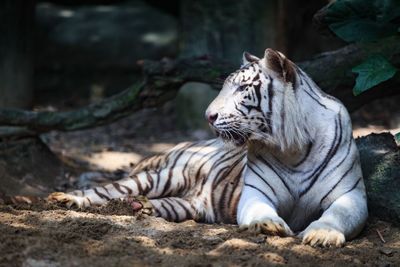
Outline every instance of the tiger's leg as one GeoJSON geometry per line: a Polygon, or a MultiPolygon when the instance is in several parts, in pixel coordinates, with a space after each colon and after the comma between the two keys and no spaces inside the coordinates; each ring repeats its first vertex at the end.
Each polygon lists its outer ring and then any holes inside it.
{"type": "Polygon", "coordinates": [[[363,185],[341,196],[333,202],[317,221],[312,222],[304,231],[298,235],[303,238],[303,243],[309,244],[313,246],[326,246],[324,247],[335,246],[339,247],[344,245],[346,239],[350,239],[356,236],[363,228],[367,219],[368,214],[365,190],[362,189],[363,185]]]}
{"type": "Polygon", "coordinates": [[[186,220],[192,219],[196,220],[200,219],[199,213],[192,202],[188,199],[173,197],[169,197],[165,198],[156,199],[134,198],[128,198],[127,201],[132,207],[132,209],[136,212],[143,208],[151,211],[149,213],[146,211],[149,215],[153,215],[157,217],[161,217],[169,221],[180,222],[186,220]]]}
{"type": "MultiPolygon", "coordinates": [[[[187,186],[187,182],[183,176],[184,175],[174,175],[173,178],[170,174],[169,169],[164,169],[159,172],[153,171],[144,171],[107,185],[101,186],[86,190],[78,190],[68,193],[56,192],[49,195],[48,200],[65,204],[69,207],[75,205],[79,208],[86,207],[93,205],[100,205],[105,203],[111,199],[128,197],[129,195],[136,196],[143,195],[149,198],[158,198],[180,192],[184,191],[187,186]]],[[[179,173],[179,168],[177,168],[177,173],[179,173]]]]}
{"type": "MultiPolygon", "coordinates": [[[[260,175],[260,170],[255,170],[249,162],[248,167],[245,173],[245,181],[238,207],[237,221],[241,230],[247,230],[258,233],[262,233],[274,235],[287,236],[293,235],[292,231],[285,221],[278,215],[276,207],[278,202],[277,193],[260,175]]],[[[263,169],[263,173],[267,175],[269,171],[272,179],[275,175],[267,169],[263,169]]]]}

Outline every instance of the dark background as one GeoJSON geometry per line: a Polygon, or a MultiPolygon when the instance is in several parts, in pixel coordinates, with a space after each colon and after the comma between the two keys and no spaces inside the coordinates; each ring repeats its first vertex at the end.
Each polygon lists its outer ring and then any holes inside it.
{"type": "MultiPolygon", "coordinates": [[[[313,15],[330,1],[322,0],[301,1],[277,0],[260,1],[256,0],[231,1],[227,0],[178,1],[132,0],[97,0],[75,1],[60,0],[48,1],[18,0],[5,0],[0,2],[0,107],[12,107],[41,110],[66,110],[92,103],[121,91],[141,77],[141,70],[137,62],[143,59],[159,60],[163,58],[196,57],[206,56],[240,65],[242,51],[248,51],[261,57],[266,47],[271,47],[283,52],[295,62],[306,60],[319,53],[337,49],[346,44],[338,38],[318,32],[313,23],[313,15]]],[[[161,111],[173,117],[176,113],[187,114],[189,118],[179,115],[174,122],[179,128],[194,128],[203,127],[202,114],[208,102],[215,96],[215,92],[203,85],[190,84],[167,109],[161,111]],[[186,106],[193,106],[189,111],[186,106]]],[[[365,127],[371,124],[386,128],[397,128],[399,123],[396,100],[382,100],[352,114],[356,125],[365,127]]]]}

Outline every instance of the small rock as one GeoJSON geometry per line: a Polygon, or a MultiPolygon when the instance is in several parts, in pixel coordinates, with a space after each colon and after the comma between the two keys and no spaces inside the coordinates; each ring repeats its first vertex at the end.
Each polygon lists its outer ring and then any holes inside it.
{"type": "Polygon", "coordinates": [[[392,249],[388,248],[380,248],[379,251],[380,253],[389,257],[392,257],[394,253],[394,251],[392,249]]]}
{"type": "Polygon", "coordinates": [[[251,241],[255,242],[253,243],[261,244],[265,243],[267,238],[268,237],[260,235],[256,237],[251,239],[251,241]]]}
{"type": "Polygon", "coordinates": [[[287,260],[283,257],[276,253],[271,252],[267,252],[262,255],[262,259],[263,258],[269,262],[276,264],[286,264],[287,262],[287,260]]]}

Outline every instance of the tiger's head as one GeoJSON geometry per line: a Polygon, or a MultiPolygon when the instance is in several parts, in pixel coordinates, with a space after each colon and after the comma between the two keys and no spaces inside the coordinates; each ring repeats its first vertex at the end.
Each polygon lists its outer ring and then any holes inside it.
{"type": "Polygon", "coordinates": [[[302,109],[302,104],[296,96],[296,91],[300,85],[298,81],[299,68],[281,53],[271,49],[266,49],[265,54],[261,59],[246,52],[243,55],[243,63],[240,69],[228,76],[219,94],[212,102],[206,110],[206,117],[210,125],[220,137],[237,145],[244,145],[250,140],[260,141],[265,144],[277,146],[282,150],[292,147],[301,146],[308,143],[309,138],[306,125],[307,119],[302,109]]]}

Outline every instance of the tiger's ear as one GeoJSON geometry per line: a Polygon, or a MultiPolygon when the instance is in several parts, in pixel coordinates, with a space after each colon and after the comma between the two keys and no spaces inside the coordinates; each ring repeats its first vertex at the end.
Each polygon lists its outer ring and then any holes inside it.
{"type": "Polygon", "coordinates": [[[242,66],[246,65],[246,64],[254,62],[259,60],[259,58],[245,51],[244,53],[243,51],[242,62],[242,66]]]}
{"type": "Polygon", "coordinates": [[[267,67],[277,73],[283,80],[283,81],[292,83],[294,85],[296,81],[296,69],[295,64],[288,59],[287,59],[285,55],[279,52],[269,48],[267,48],[265,52],[265,63],[267,67]]]}

